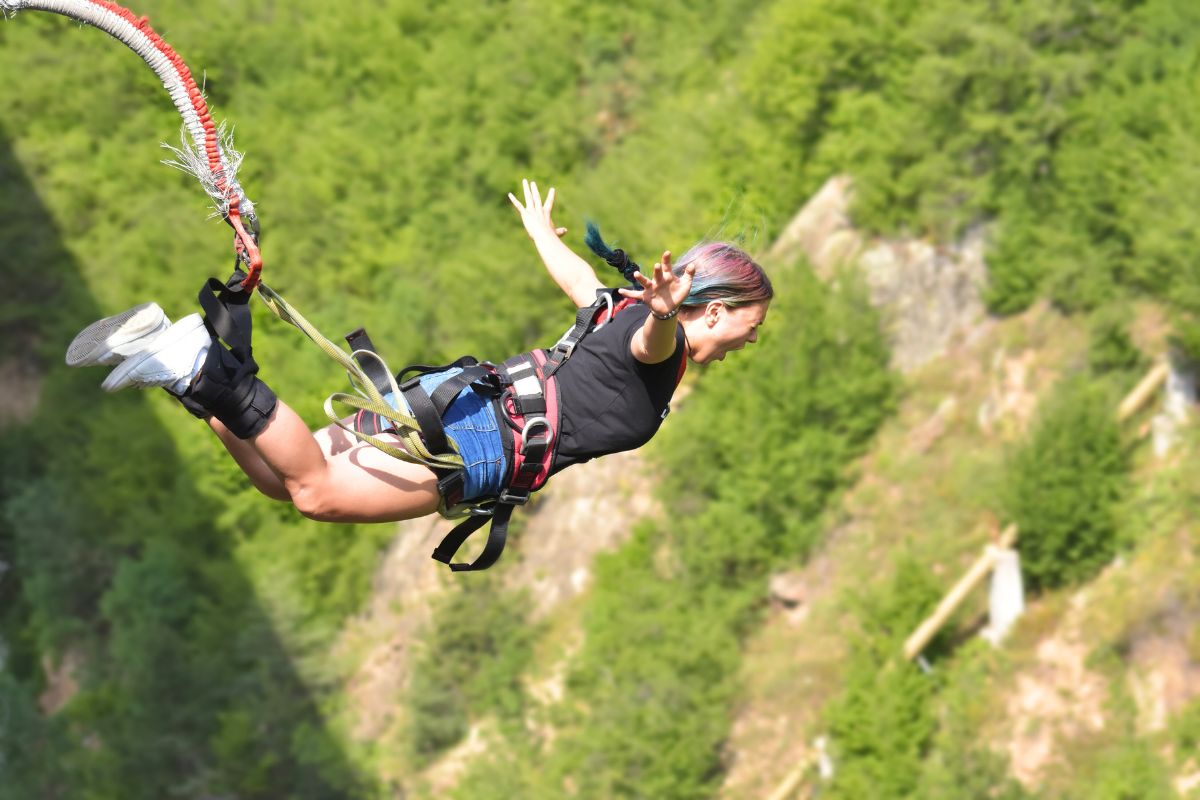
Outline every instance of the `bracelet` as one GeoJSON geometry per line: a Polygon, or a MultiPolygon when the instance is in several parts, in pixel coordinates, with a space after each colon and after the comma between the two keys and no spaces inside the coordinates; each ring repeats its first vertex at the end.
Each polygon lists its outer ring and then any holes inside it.
{"type": "Polygon", "coordinates": [[[659,315],[651,309],[651,315],[656,319],[663,321],[672,319],[679,313],[680,306],[678,306],[665,315],[659,315]]]}

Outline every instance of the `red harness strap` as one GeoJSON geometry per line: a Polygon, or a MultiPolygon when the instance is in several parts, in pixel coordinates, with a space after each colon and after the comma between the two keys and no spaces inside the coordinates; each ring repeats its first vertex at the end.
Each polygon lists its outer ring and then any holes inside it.
{"type": "MultiPolygon", "coordinates": [[[[514,507],[526,504],[531,494],[541,488],[548,479],[556,451],[561,418],[556,373],[582,339],[636,301],[627,298],[613,305],[610,293],[606,301],[603,296],[595,305],[580,310],[575,327],[549,351],[540,349],[511,358],[498,368],[500,380],[506,388],[496,405],[501,421],[507,423],[503,432],[510,469],[507,484],[489,510],[476,514],[452,530],[437,547],[432,557],[456,571],[475,571],[488,568],[498,559],[505,545],[508,523],[514,507]],[[490,520],[492,524],[483,553],[472,563],[452,562],[454,554],[470,535],[490,520]]],[[[688,356],[684,353],[675,381],[677,386],[685,373],[688,356]]]]}

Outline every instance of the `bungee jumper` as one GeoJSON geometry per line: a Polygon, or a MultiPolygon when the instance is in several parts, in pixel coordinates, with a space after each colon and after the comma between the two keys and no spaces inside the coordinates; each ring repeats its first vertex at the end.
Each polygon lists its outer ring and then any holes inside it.
{"type": "Polygon", "coordinates": [[[386,407],[363,401],[357,413],[314,432],[261,379],[251,352],[248,310],[227,287],[200,295],[205,314],[193,313],[169,325],[160,306],[149,302],[94,323],[79,334],[67,352],[74,366],[117,363],[102,385],[109,392],[129,386],[163,387],[208,424],[257,489],[268,497],[293,503],[304,516],[324,521],[377,522],[409,519],[437,512],[468,515],[437,549],[433,557],[457,570],[487,568],[500,556],[509,515],[556,472],[595,457],[640,447],[658,431],[687,361],[710,364],[756,340],[773,294],[768,277],[748,255],[728,243],[710,242],[693,247],[674,266],[667,251],[648,276],[633,268],[630,273],[638,288],[606,289],[589,264],[564,245],[551,216],[555,190],[543,201],[535,184],[525,181],[523,201],[511,198],[551,277],[580,309],[575,326],[557,343],[492,364],[468,358],[443,367],[406,369],[393,377],[358,339],[358,358],[379,371],[377,387],[386,407]],[[440,464],[400,459],[357,437],[369,437],[400,449],[405,423],[434,456],[458,455],[459,463],[440,464]],[[488,543],[474,563],[451,562],[459,544],[491,520],[488,543]]]}
{"type": "Polygon", "coordinates": [[[292,503],[302,515],[320,521],[381,522],[411,519],[436,512],[462,521],[440,544],[432,556],[457,571],[485,569],[500,557],[511,512],[560,470],[599,456],[641,447],[659,430],[687,363],[708,364],[755,341],[774,294],[769,278],[750,256],[729,242],[700,242],[675,262],[667,251],[647,275],[623,251],[610,249],[590,224],[586,244],[631,282],[627,288],[611,289],[561,239],[566,230],[553,223],[554,188],[543,198],[535,182],[522,181],[521,198],[508,195],[551,278],[579,309],[573,326],[554,346],[521,353],[497,364],[466,357],[441,367],[412,366],[393,374],[361,328],[347,337],[351,354],[331,343],[261,279],[257,216],[234,177],[240,158],[209,117],[207,106],[181,59],[139,17],[107,0],[0,0],[0,11],[50,10],[103,28],[138,52],[158,73],[184,117],[184,141],[173,164],[197,175],[232,229],[237,268],[225,283],[211,277],[199,293],[201,311],[171,322],[159,304],[148,301],[84,327],[67,348],[68,366],[113,366],[101,385],[104,390],[162,387],[210,427],[256,489],[268,497],[292,503]],[[275,314],[299,328],[348,371],[354,392],[333,394],[324,402],[331,424],[314,432],[263,382],[252,350],[249,302],[253,289],[275,314]],[[484,550],[472,563],[452,561],[467,536],[492,522],[484,550]]]}

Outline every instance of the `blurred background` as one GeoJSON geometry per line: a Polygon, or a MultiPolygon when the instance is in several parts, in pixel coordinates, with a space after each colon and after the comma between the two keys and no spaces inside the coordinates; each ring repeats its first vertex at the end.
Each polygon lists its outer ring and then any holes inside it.
{"type": "MultiPolygon", "coordinates": [[[[156,2],[134,7],[185,58],[246,156],[240,178],[262,217],[265,278],[333,338],[363,324],[392,365],[504,356],[551,341],[571,322],[571,306],[547,278],[506,197],[526,176],[558,191],[555,217],[578,252],[587,219],[643,264],[705,238],[735,239],[762,260],[778,293],[760,343],[717,367],[692,370],[668,424],[648,447],[565,472],[525,514],[504,560],[487,574],[452,576],[427,556],[446,524],[320,525],[253,493],[206,429],[163,393],[101,393],[102,370],[66,370],[65,345],[89,321],[153,298],[175,319],[193,311],[202,280],[230,272],[230,235],[193,180],[158,163],[179,134],[176,111],[144,62],[103,33],[39,11],[0,24],[0,798],[804,798],[1200,798],[1200,439],[1195,428],[1195,359],[1199,356],[1200,8],[1193,0],[693,0],[689,2],[156,2]],[[974,563],[981,579],[910,657],[903,644],[974,563]],[[1143,394],[1118,417],[1118,405],[1149,375],[1143,394]]],[[[255,346],[265,379],[314,426],[345,377],[299,334],[258,307],[255,346]]]]}

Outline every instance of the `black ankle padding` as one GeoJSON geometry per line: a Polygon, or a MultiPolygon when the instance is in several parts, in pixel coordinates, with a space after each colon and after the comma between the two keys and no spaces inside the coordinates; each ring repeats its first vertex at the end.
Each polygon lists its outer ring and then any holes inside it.
{"type": "Polygon", "coordinates": [[[190,392],[181,396],[172,394],[188,412],[199,419],[206,420],[214,415],[210,412],[191,397],[190,392]]]}
{"type": "Polygon", "coordinates": [[[257,364],[251,359],[245,364],[218,343],[214,341],[202,368],[185,397],[214,416],[238,438],[249,439],[261,432],[269,420],[277,405],[277,399],[273,391],[257,377],[257,364]]]}

